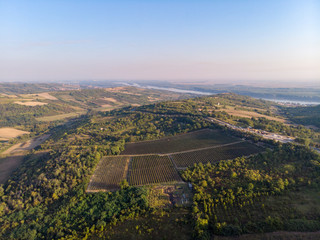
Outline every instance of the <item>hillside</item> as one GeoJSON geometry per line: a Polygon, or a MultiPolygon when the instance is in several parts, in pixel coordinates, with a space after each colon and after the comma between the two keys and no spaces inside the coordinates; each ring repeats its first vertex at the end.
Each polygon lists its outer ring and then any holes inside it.
{"type": "MultiPolygon", "coordinates": [[[[57,105],[84,109],[89,112],[57,124],[40,126],[51,136],[20,161],[20,165],[0,187],[0,239],[44,239],[99,239],[103,238],[122,239],[127,231],[133,239],[145,239],[175,236],[182,238],[209,239],[214,235],[234,235],[275,231],[307,232],[320,230],[318,199],[320,180],[319,172],[320,156],[307,147],[292,143],[284,144],[266,139],[251,133],[228,128],[211,121],[207,118],[220,119],[238,125],[246,124],[287,135],[317,139],[318,132],[302,127],[293,126],[285,117],[277,104],[234,94],[224,94],[184,99],[186,95],[172,95],[167,92],[130,88],[114,88],[48,93],[59,100],[37,99],[48,104],[38,107],[42,109],[55,101],[57,105]],[[104,104],[111,104],[115,109],[108,111],[97,110],[104,104]],[[177,236],[176,229],[182,234],[177,236]]],[[[30,125],[21,123],[21,130],[33,129],[30,125]]]]}
{"type": "Polygon", "coordinates": [[[284,111],[288,118],[297,123],[302,124],[314,129],[320,128],[320,105],[316,106],[300,107],[298,107],[286,108],[284,111]]]}

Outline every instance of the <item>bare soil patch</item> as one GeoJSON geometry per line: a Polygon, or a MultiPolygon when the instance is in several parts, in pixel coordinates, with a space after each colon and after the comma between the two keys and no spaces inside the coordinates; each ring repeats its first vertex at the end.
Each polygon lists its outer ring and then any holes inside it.
{"type": "Polygon", "coordinates": [[[119,103],[118,102],[116,99],[112,98],[109,98],[105,97],[101,99],[103,99],[104,100],[115,103],[119,103]]]}
{"type": "Polygon", "coordinates": [[[35,94],[35,96],[39,96],[49,100],[59,100],[57,98],[53,96],[48,93],[38,93],[40,94],[35,94]]]}
{"type": "Polygon", "coordinates": [[[108,104],[104,104],[100,106],[106,108],[113,107],[112,105],[108,104]]]}
{"type": "Polygon", "coordinates": [[[49,134],[45,134],[45,135],[31,139],[25,142],[16,144],[11,147],[2,153],[3,155],[7,155],[21,152],[33,149],[34,148],[41,144],[47,139],[48,139],[50,135],[49,134]]]}
{"type": "MultiPolygon", "coordinates": [[[[25,154],[19,153],[21,154],[17,154],[10,156],[6,156],[0,157],[0,184],[4,184],[10,176],[19,166],[23,161],[26,156],[25,154]]],[[[43,156],[43,155],[48,153],[48,151],[42,151],[33,155],[32,157],[36,157],[37,158],[43,156]]]]}
{"type": "Polygon", "coordinates": [[[34,101],[30,101],[26,102],[16,101],[17,102],[13,102],[20,105],[29,106],[38,106],[47,105],[48,103],[34,101]]]}
{"type": "Polygon", "coordinates": [[[1,95],[5,96],[3,97],[13,98],[17,98],[17,96],[15,95],[11,95],[3,93],[1,95]]]}
{"type": "Polygon", "coordinates": [[[25,156],[26,155],[14,155],[16,156],[11,156],[0,158],[0,184],[3,184],[14,170],[20,165],[25,156]]]}
{"type": "Polygon", "coordinates": [[[20,130],[13,128],[7,127],[3,127],[5,128],[0,128],[0,138],[7,139],[14,138],[21,135],[25,134],[29,134],[29,132],[20,130]]]}

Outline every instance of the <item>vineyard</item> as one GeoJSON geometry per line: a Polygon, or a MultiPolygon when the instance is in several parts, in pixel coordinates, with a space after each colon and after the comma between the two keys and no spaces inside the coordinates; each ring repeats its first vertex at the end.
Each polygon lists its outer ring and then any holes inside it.
{"type": "Polygon", "coordinates": [[[105,191],[110,191],[119,189],[121,180],[127,179],[130,185],[136,186],[160,183],[177,182],[182,181],[177,170],[177,169],[192,166],[196,163],[218,162],[216,161],[231,159],[242,156],[246,156],[264,151],[263,149],[246,141],[240,141],[236,138],[227,135],[223,135],[221,130],[204,129],[199,131],[189,133],[169,138],[153,141],[148,141],[128,144],[127,149],[122,154],[129,153],[132,155],[123,155],[111,157],[105,157],[101,159],[90,182],[87,190],[88,192],[105,191]],[[159,156],[158,152],[170,152],[159,156]],[[134,156],[136,154],[144,154],[146,155],[134,156]]]}
{"type": "Polygon", "coordinates": [[[120,155],[127,155],[150,154],[160,154],[176,152],[206,147],[219,145],[234,142],[240,140],[236,138],[228,135],[220,130],[205,129],[197,131],[171,137],[163,138],[158,140],[150,141],[146,141],[126,144],[125,149],[120,155]]]}
{"type": "Polygon", "coordinates": [[[92,177],[87,189],[88,192],[103,191],[109,191],[116,190],[120,188],[119,184],[122,180],[126,179],[130,157],[118,156],[114,157],[105,157],[101,159],[92,177]]]}
{"type": "Polygon", "coordinates": [[[151,155],[146,156],[140,156],[132,158],[131,166],[129,170],[129,181],[130,185],[144,185],[157,183],[161,183],[178,181],[182,181],[177,171],[174,167],[169,157],[167,156],[151,155]]]}
{"type": "Polygon", "coordinates": [[[197,150],[189,152],[184,153],[172,154],[171,156],[177,168],[183,168],[191,166],[195,163],[204,163],[211,162],[211,163],[223,160],[231,159],[242,156],[247,156],[253,154],[260,153],[263,149],[255,145],[248,142],[241,142],[230,145],[202,150],[197,150]]]}

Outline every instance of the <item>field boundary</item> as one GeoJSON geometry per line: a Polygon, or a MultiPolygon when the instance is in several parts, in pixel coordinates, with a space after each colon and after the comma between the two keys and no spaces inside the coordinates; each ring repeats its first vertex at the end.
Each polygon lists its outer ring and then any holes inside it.
{"type": "Polygon", "coordinates": [[[129,184],[132,169],[132,165],[133,157],[130,157],[129,160],[129,162],[127,166],[128,167],[127,170],[126,178],[125,178],[129,184]]]}

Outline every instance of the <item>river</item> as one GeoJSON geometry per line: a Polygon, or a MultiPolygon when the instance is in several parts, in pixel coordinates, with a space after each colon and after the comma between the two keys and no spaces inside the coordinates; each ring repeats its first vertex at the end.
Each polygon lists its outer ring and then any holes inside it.
{"type": "MultiPolygon", "coordinates": [[[[138,87],[148,89],[163,90],[180,93],[187,93],[199,95],[215,95],[216,93],[211,92],[207,92],[190,90],[180,89],[174,88],[162,87],[146,85],[142,85],[135,83],[122,83],[123,85],[130,86],[138,87]]],[[[261,99],[274,102],[286,104],[303,105],[320,105],[320,101],[301,101],[297,100],[281,99],[273,99],[254,97],[257,99],[261,99]]]]}

